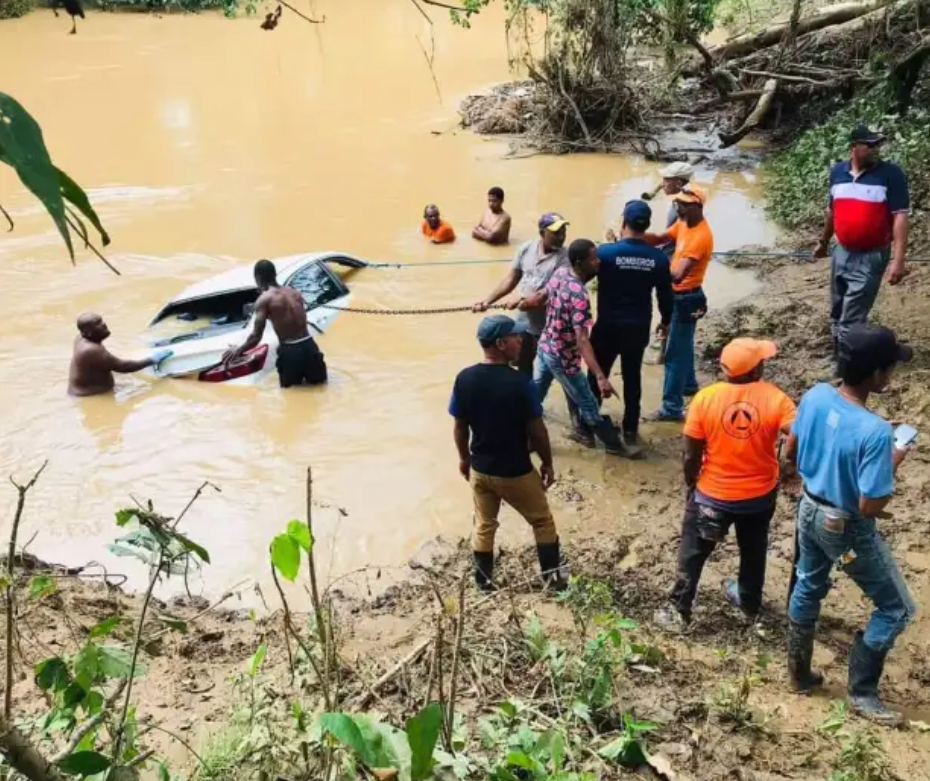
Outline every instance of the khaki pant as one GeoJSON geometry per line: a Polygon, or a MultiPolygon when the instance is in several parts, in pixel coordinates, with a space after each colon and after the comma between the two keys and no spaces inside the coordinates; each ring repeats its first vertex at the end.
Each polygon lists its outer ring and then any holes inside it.
{"type": "Polygon", "coordinates": [[[472,469],[471,476],[475,513],[474,551],[481,553],[493,553],[495,535],[499,525],[498,517],[502,500],[512,507],[532,526],[536,544],[553,544],[559,539],[539,473],[535,469],[522,477],[496,477],[483,474],[472,469]]]}

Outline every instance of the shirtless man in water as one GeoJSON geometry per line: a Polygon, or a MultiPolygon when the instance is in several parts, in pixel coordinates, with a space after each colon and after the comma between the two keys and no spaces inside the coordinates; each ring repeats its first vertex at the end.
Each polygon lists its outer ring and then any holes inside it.
{"type": "Polygon", "coordinates": [[[473,229],[472,235],[474,239],[496,245],[508,243],[511,224],[511,216],[503,210],[504,192],[500,187],[492,187],[488,192],[488,206],[478,226],[473,229]]]}
{"type": "Polygon", "coordinates": [[[147,358],[138,360],[124,360],[116,357],[103,346],[103,342],[110,336],[110,331],[102,317],[94,313],[82,313],[77,320],[78,336],[75,342],[69,375],[68,394],[75,396],[87,396],[104,394],[114,390],[114,373],[134,373],[150,366],[158,367],[161,362],[173,355],[173,350],[165,349],[156,351],[147,358]]]}
{"type": "Polygon", "coordinates": [[[259,260],[254,267],[255,281],[261,292],[256,304],[254,326],[252,332],[242,345],[227,352],[222,359],[226,365],[237,359],[260,343],[269,319],[279,340],[277,367],[281,387],[285,388],[296,385],[309,384],[321,384],[327,382],[327,370],[323,355],[308,330],[305,301],[297,290],[279,285],[274,264],[268,260],[259,260]]]}

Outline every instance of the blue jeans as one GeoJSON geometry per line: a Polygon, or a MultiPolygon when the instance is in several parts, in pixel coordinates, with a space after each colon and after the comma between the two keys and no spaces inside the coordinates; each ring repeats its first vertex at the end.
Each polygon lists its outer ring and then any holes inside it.
{"type": "Polygon", "coordinates": [[[538,391],[540,403],[544,401],[554,379],[559,382],[567,398],[577,406],[580,417],[585,424],[595,428],[602,422],[598,401],[591,390],[584,372],[580,371],[572,375],[566,374],[559,358],[539,350],[534,364],[533,379],[538,391]]]}
{"type": "Polygon", "coordinates": [[[810,626],[818,620],[821,604],[831,585],[829,576],[834,565],[845,555],[844,563],[840,565],[873,603],[875,607],[865,631],[864,640],[869,649],[887,652],[892,648],[897,637],[914,617],[916,607],[900,570],[887,543],[877,531],[875,520],[855,516],[845,519],[845,528],[839,532],[828,527],[837,525],[826,517],[823,507],[802,495],[797,516],[800,556],[797,569],[797,582],[790,601],[789,616],[795,623],[810,626]]]}
{"type": "Polygon", "coordinates": [[[845,329],[854,324],[866,322],[876,300],[884,274],[890,258],[890,248],[881,248],[869,251],[858,251],[848,250],[837,243],[832,250],[831,275],[831,330],[834,338],[839,338],[845,329]]]}
{"type": "Polygon", "coordinates": [[[665,360],[665,369],[661,413],[671,417],[682,417],[684,413],[684,390],[696,388],[698,384],[695,372],[694,351],[694,341],[697,318],[693,316],[700,310],[706,308],[706,298],[701,290],[675,295],[673,314],[666,347],[665,360]]]}

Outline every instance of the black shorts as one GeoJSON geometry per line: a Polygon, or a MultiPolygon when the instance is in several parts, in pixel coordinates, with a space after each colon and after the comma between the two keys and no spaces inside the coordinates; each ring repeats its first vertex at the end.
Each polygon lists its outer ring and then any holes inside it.
{"type": "Polygon", "coordinates": [[[313,385],[327,383],[327,369],[323,354],[313,338],[309,337],[294,343],[279,344],[276,366],[278,372],[281,387],[285,388],[297,385],[313,385]]]}

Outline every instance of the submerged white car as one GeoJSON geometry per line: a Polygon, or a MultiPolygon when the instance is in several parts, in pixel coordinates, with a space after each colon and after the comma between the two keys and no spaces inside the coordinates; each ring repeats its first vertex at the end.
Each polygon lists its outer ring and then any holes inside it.
{"type": "MultiPolygon", "coordinates": [[[[255,283],[253,273],[254,264],[247,264],[190,286],[175,297],[156,315],[143,337],[151,348],[168,348],[174,351],[173,355],[161,363],[156,373],[158,377],[188,377],[207,382],[224,382],[230,384],[255,384],[276,366],[279,340],[270,324],[266,327],[261,343],[227,366],[222,365],[222,357],[227,350],[244,342],[253,327],[255,303],[260,293],[255,283]]],[[[273,260],[279,283],[297,289],[306,301],[308,326],[311,336],[320,337],[338,314],[337,310],[320,308],[324,304],[338,307],[347,306],[350,299],[349,289],[335,267],[352,270],[367,267],[366,261],[342,253],[326,252],[291,256],[273,260]]]]}

